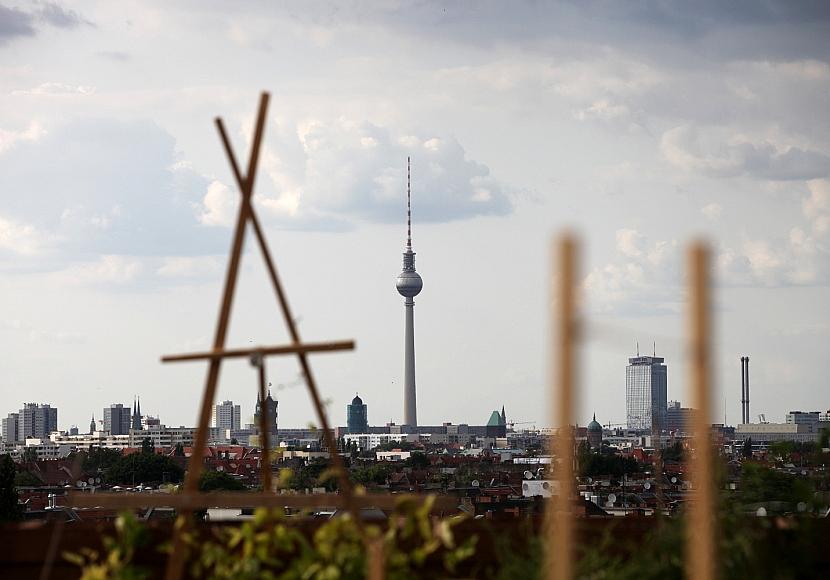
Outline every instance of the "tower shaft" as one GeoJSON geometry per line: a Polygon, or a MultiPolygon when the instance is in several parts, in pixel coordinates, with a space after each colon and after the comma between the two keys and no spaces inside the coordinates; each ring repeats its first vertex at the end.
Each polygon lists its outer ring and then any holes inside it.
{"type": "Polygon", "coordinates": [[[416,387],[415,382],[415,358],[414,335],[414,298],[407,298],[405,301],[405,358],[404,381],[404,424],[417,427],[416,387]]]}

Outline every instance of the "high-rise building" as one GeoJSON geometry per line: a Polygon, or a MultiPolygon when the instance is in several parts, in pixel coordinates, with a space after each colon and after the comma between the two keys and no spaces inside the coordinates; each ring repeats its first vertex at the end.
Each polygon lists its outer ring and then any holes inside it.
{"type": "Polygon", "coordinates": [[[421,292],[423,285],[422,279],[415,269],[415,254],[412,250],[411,233],[411,195],[409,158],[407,158],[407,239],[406,246],[403,256],[403,269],[396,282],[397,291],[405,298],[405,358],[404,381],[404,425],[417,426],[416,390],[415,381],[414,317],[414,297],[421,292]]]}
{"type": "Polygon", "coordinates": [[[140,398],[135,398],[134,402],[131,421],[131,428],[134,430],[142,430],[142,418],[140,406],[140,398]]]}
{"type": "Polygon", "coordinates": [[[212,416],[212,427],[222,430],[237,430],[241,429],[241,405],[234,405],[232,401],[228,400],[214,406],[212,416]]]}
{"type": "Polygon", "coordinates": [[[128,435],[131,425],[131,419],[130,408],[126,407],[122,404],[113,404],[109,407],[103,409],[104,421],[103,430],[113,435],[128,435]]]}
{"type": "Polygon", "coordinates": [[[629,363],[626,369],[626,396],[627,428],[637,430],[651,430],[655,422],[658,430],[663,430],[666,423],[667,403],[667,368],[662,357],[650,356],[642,356],[638,356],[628,359],[629,363]]]}
{"type": "Polygon", "coordinates": [[[47,438],[51,432],[58,430],[57,423],[57,409],[47,404],[26,403],[23,408],[18,413],[18,440],[23,442],[27,438],[47,438]]]}
{"type": "Polygon", "coordinates": [[[347,407],[347,426],[349,433],[368,433],[368,421],[367,406],[357,394],[352,401],[347,407]]]}
{"type": "Polygon", "coordinates": [[[666,420],[665,424],[661,426],[662,430],[670,432],[691,434],[693,431],[695,409],[689,408],[684,408],[679,401],[669,401],[667,407],[666,420]]]}
{"type": "Polygon", "coordinates": [[[5,443],[14,443],[20,441],[19,432],[19,413],[10,413],[6,418],[2,419],[2,437],[5,443]]]}

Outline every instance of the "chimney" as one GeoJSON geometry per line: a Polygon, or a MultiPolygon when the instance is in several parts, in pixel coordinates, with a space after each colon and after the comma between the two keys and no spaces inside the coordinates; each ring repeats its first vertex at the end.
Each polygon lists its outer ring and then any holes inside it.
{"type": "Polygon", "coordinates": [[[745,405],[746,401],[745,390],[746,381],[745,374],[745,357],[741,356],[740,358],[741,366],[741,411],[742,415],[741,420],[741,424],[746,424],[746,409],[745,405]]]}
{"type": "Polygon", "coordinates": [[[745,358],[745,379],[746,387],[745,385],[746,401],[745,405],[746,407],[746,411],[747,423],[751,423],[750,404],[750,383],[749,362],[749,358],[747,355],[745,358]]]}

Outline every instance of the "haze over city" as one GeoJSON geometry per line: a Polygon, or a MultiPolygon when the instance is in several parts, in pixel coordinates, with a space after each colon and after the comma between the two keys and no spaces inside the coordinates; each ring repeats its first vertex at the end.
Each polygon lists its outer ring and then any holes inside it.
{"type": "MultiPolygon", "coordinates": [[[[205,363],[161,366],[160,355],[210,347],[238,195],[212,121],[221,112],[238,151],[247,150],[258,91],[271,90],[272,98],[255,200],[303,336],[308,341],[354,338],[357,351],[313,356],[313,364],[335,425],[345,422],[345,406],[358,391],[374,424],[403,420],[403,299],[394,289],[406,236],[406,157],[412,158],[413,243],[424,288],[417,298],[415,325],[419,422],[480,424],[504,404],[509,420],[547,425],[550,240],[565,227],[581,234],[587,332],[582,355],[580,423],[625,421],[625,366],[636,351],[666,357],[669,399],[688,400],[684,335],[684,248],[693,237],[705,236],[717,251],[715,420],[740,421],[740,356],[753,358],[753,411],[779,421],[789,409],[826,409],[830,304],[828,247],[830,232],[830,16],[824,7],[790,9],[790,3],[684,4],[420,4],[404,10],[395,4],[317,4],[298,13],[258,3],[4,2],[0,7],[0,295],[3,305],[0,411],[9,412],[32,400],[60,408],[59,427],[89,425],[90,414],[140,395],[143,410],[169,425],[194,425],[204,383],[205,363]]],[[[227,344],[279,344],[288,339],[257,252],[249,238],[227,344]]],[[[271,360],[268,369],[283,426],[304,426],[314,417],[294,361],[271,360]]],[[[256,375],[245,360],[224,365],[217,400],[233,399],[248,418],[254,413],[256,375]]]]}

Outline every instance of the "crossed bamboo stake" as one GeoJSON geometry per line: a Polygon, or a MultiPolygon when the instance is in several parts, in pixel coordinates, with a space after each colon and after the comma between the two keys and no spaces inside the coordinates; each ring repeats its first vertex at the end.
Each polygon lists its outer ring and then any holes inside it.
{"type": "MultiPolygon", "coordinates": [[[[199,425],[184,485],[185,494],[197,494],[203,466],[202,451],[206,448],[209,422],[222,362],[226,357],[251,356],[259,371],[259,391],[261,400],[265,402],[265,355],[296,354],[332,459],[332,466],[339,482],[343,505],[360,525],[359,514],[353,502],[353,489],[336,445],[307,355],[313,352],[354,349],[354,343],[350,341],[334,343],[303,344],[256,213],[251,202],[267,112],[269,97],[268,93],[261,93],[254,135],[246,175],[241,173],[222,119],[216,118],[216,125],[241,195],[241,201],[236,223],[219,316],[212,351],[163,357],[162,362],[206,359],[210,362],[200,412],[199,425]],[[225,342],[247,224],[252,226],[285,322],[291,338],[291,345],[248,349],[225,350],[225,342]]],[[[167,580],[178,580],[182,575],[186,550],[184,536],[191,514],[187,509],[180,516],[174,531],[173,545],[166,573],[167,580]]],[[[260,413],[260,436],[262,480],[265,495],[271,491],[271,478],[270,445],[268,439],[268,409],[260,413]]]]}

